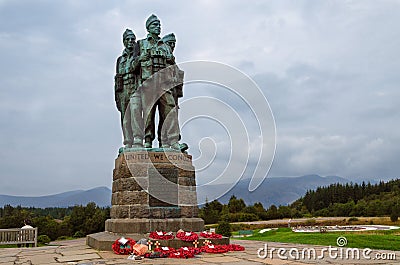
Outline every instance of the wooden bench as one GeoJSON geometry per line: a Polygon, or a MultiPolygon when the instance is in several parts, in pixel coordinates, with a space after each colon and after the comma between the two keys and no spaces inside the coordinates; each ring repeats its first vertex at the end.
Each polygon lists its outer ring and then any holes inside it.
{"type": "Polygon", "coordinates": [[[28,228],[24,229],[20,228],[4,229],[0,229],[0,245],[21,244],[34,244],[35,247],[37,247],[38,228],[34,228],[28,228]]]}

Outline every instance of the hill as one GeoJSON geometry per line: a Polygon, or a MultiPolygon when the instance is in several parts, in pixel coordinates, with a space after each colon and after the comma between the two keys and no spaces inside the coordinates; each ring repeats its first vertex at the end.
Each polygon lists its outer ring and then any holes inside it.
{"type": "Polygon", "coordinates": [[[347,183],[346,185],[340,184],[333,184],[327,187],[321,187],[315,190],[310,190],[301,198],[295,201],[290,207],[297,210],[304,209],[315,216],[385,216],[392,215],[395,220],[400,214],[400,179],[395,179],[386,182],[382,181],[376,184],[366,183],[364,182],[360,184],[347,183]]]}
{"type": "MultiPolygon", "coordinates": [[[[251,205],[260,201],[266,208],[273,204],[277,206],[290,204],[301,197],[305,195],[308,190],[312,190],[322,186],[328,186],[334,183],[348,183],[350,180],[335,176],[322,177],[317,175],[307,175],[299,177],[286,177],[266,178],[262,184],[253,192],[248,192],[249,179],[245,179],[240,181],[228,192],[218,199],[222,203],[227,203],[232,195],[243,199],[247,205],[251,205]]],[[[54,207],[65,207],[77,205],[85,205],[89,202],[94,202],[101,207],[110,206],[111,202],[111,190],[107,187],[99,187],[88,190],[77,190],[51,195],[34,197],[18,196],[0,195],[0,207],[7,204],[12,206],[35,207],[39,208],[54,207]]],[[[229,189],[229,185],[220,184],[216,185],[199,186],[197,190],[199,202],[203,201],[207,198],[215,198],[215,195],[229,189]]]]}
{"type": "Polygon", "coordinates": [[[110,206],[111,202],[111,190],[106,187],[98,187],[88,190],[80,190],[70,191],[62,193],[52,195],[33,197],[20,196],[0,195],[0,207],[8,204],[12,206],[33,207],[39,208],[54,207],[67,207],[77,205],[85,205],[90,202],[95,202],[98,206],[103,207],[110,206]]]}
{"type": "MultiPolygon", "coordinates": [[[[243,199],[248,206],[258,202],[262,203],[264,207],[268,207],[273,204],[277,206],[290,204],[301,197],[305,195],[308,190],[312,190],[322,186],[328,186],[334,183],[347,183],[351,181],[337,176],[330,176],[322,177],[318,175],[307,175],[299,177],[282,177],[266,178],[262,184],[253,192],[249,192],[248,188],[250,179],[246,179],[242,180],[224,195],[217,200],[226,205],[232,195],[243,199]]],[[[213,198],[223,190],[228,189],[228,185],[218,184],[220,185],[211,185],[198,187],[198,195],[199,201],[205,201],[206,198],[213,198]]]]}

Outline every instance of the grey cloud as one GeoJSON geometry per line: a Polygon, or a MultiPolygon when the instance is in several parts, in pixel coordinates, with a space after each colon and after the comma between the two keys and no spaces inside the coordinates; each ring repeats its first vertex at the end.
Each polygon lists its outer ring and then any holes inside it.
{"type": "MultiPolygon", "coordinates": [[[[287,1],[268,2],[256,1],[250,5],[241,1],[152,2],[122,1],[117,2],[92,1],[1,1],[0,6],[0,147],[1,179],[13,179],[0,187],[0,193],[24,194],[23,183],[28,181],[36,186],[30,195],[40,195],[59,192],[75,188],[110,185],[113,163],[122,140],[118,114],[113,98],[113,80],[115,61],[123,48],[121,36],[125,28],[132,28],[140,39],[146,35],[144,23],[148,15],[155,12],[162,20],[162,33],[175,32],[178,38],[176,57],[180,62],[199,59],[217,61],[233,65],[253,77],[268,99],[275,117],[277,126],[277,152],[270,176],[289,176],[313,173],[322,175],[335,174],[354,178],[360,175],[390,177],[396,176],[399,169],[395,160],[400,155],[397,146],[400,120],[398,82],[400,34],[398,12],[400,8],[397,1],[353,1],[331,2],[299,1],[295,3],[287,1]]],[[[183,128],[183,139],[190,144],[194,156],[199,155],[197,141],[208,136],[214,139],[221,153],[206,176],[218,175],[224,167],[226,155],[230,148],[227,134],[217,125],[197,120],[183,128]]],[[[225,100],[242,117],[250,138],[250,148],[256,148],[259,141],[256,121],[246,105],[237,96],[220,89],[186,86],[184,100],[203,95],[225,100]]],[[[258,157],[251,156],[246,174],[254,169],[258,157]]],[[[212,151],[212,145],[205,143],[204,149],[212,151]]],[[[238,156],[238,163],[243,162],[243,156],[238,156]]]]}
{"type": "MultiPolygon", "coordinates": [[[[285,77],[281,78],[271,75],[256,76],[256,79],[261,87],[266,87],[266,94],[271,104],[273,112],[277,121],[277,152],[271,174],[272,176],[297,175],[316,173],[323,175],[339,175],[351,178],[362,175],[370,177],[389,178],[396,177],[398,170],[392,158],[398,156],[398,149],[389,145],[398,141],[399,129],[397,125],[399,120],[398,109],[395,98],[387,97],[385,93],[380,97],[376,95],[376,89],[379,85],[373,76],[356,75],[352,76],[345,71],[341,72],[318,71],[308,66],[297,66],[287,72],[285,77]]],[[[397,85],[389,79],[385,81],[385,91],[390,94],[397,94],[397,85]]]]}

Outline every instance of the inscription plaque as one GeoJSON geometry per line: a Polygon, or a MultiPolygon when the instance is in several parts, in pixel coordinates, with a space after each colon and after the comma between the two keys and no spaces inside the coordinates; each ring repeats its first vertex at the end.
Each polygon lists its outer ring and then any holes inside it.
{"type": "Polygon", "coordinates": [[[178,168],[149,168],[148,172],[149,178],[149,207],[174,207],[178,206],[178,168]]]}

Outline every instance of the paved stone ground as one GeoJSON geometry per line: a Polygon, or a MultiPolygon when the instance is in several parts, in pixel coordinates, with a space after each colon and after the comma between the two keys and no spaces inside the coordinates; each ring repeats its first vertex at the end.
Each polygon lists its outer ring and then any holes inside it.
{"type": "MultiPolygon", "coordinates": [[[[296,256],[296,250],[290,248],[296,248],[300,253],[304,249],[314,248],[319,257],[324,246],[301,245],[267,242],[240,240],[231,240],[231,243],[246,246],[245,252],[230,252],[223,254],[202,254],[195,258],[191,259],[144,259],[139,261],[127,260],[127,256],[117,255],[111,252],[94,250],[85,245],[85,239],[79,239],[68,241],[54,242],[55,246],[50,246],[34,248],[4,248],[0,249],[0,265],[13,265],[17,264],[30,265],[54,265],[67,264],[71,265],[124,264],[201,264],[219,265],[232,264],[238,265],[251,264],[291,265],[312,264],[343,264],[347,265],[358,264],[400,264],[400,251],[379,251],[375,250],[368,254],[369,259],[364,258],[361,250],[359,259],[346,259],[346,248],[342,249],[343,253],[341,259],[340,250],[331,249],[331,257],[328,251],[324,252],[324,258],[318,259],[307,259],[307,253],[305,259],[296,259],[290,257],[289,253],[296,256]],[[260,248],[265,249],[267,243],[267,257],[259,257],[257,253],[260,248]],[[286,253],[281,252],[282,259],[278,255],[278,251],[271,248],[279,249],[280,248],[286,249],[286,253]],[[396,256],[388,258],[391,260],[376,259],[376,257],[386,257],[393,254],[396,256]],[[270,255],[271,249],[273,254],[272,259],[270,255]],[[282,260],[283,256],[290,258],[282,260]],[[338,258],[332,258],[336,255],[338,255],[338,258]]],[[[259,254],[265,256],[265,251],[261,251],[259,254]]]]}

